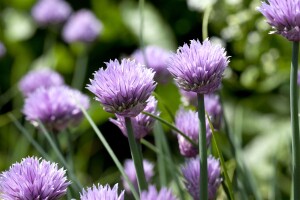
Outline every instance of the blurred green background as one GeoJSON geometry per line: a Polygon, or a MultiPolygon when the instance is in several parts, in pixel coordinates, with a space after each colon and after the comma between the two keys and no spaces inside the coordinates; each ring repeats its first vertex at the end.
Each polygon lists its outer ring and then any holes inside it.
{"type": "MultiPolygon", "coordinates": [[[[276,199],[287,199],[290,193],[290,162],[291,156],[289,110],[289,74],[291,51],[291,44],[281,36],[268,34],[270,28],[260,13],[255,8],[260,5],[260,0],[217,0],[210,15],[208,27],[208,34],[211,39],[222,43],[231,57],[230,67],[226,71],[223,82],[222,92],[226,115],[232,130],[239,140],[243,148],[243,157],[255,177],[258,187],[265,199],[271,199],[276,194],[276,199]]],[[[30,12],[36,0],[0,0],[0,39],[6,47],[7,53],[0,61],[0,171],[7,169],[11,164],[29,155],[39,155],[12,122],[7,113],[12,112],[24,126],[37,137],[34,128],[26,122],[21,112],[23,104],[23,98],[18,90],[17,85],[21,77],[36,66],[50,66],[63,75],[67,84],[71,84],[77,56],[81,48],[78,44],[72,45],[66,44],[62,39],[60,29],[54,31],[39,27],[32,18],[30,12]],[[51,33],[55,38],[50,48],[44,48],[51,33]]],[[[74,10],[85,8],[92,10],[103,24],[104,29],[97,41],[90,45],[88,53],[88,66],[85,81],[86,85],[93,72],[104,66],[105,61],[130,55],[139,45],[139,18],[138,1],[128,0],[67,0],[74,10]]],[[[157,44],[171,51],[197,37],[202,41],[202,28],[203,10],[190,8],[185,0],[154,0],[146,2],[144,10],[145,17],[144,28],[144,44],[157,44]]],[[[107,183],[114,183],[120,181],[118,171],[107,153],[88,123],[85,121],[77,128],[72,129],[75,150],[74,159],[76,174],[84,185],[90,185],[94,182],[107,183]]],[[[107,120],[111,115],[103,111],[99,103],[91,100],[90,114],[111,145],[118,157],[122,161],[130,156],[127,140],[115,126],[107,120]]],[[[157,92],[169,106],[174,114],[180,105],[180,97],[176,86],[171,83],[157,88],[157,92]]],[[[171,134],[167,134],[174,154],[180,161],[176,138],[171,134]]],[[[145,157],[153,161],[156,159],[155,154],[144,147],[145,157]]],[[[220,147],[228,160],[228,146],[225,140],[220,147]]],[[[61,140],[65,148],[67,148],[66,138],[61,134],[61,140]]],[[[163,117],[170,121],[169,115],[161,108],[163,117]]],[[[82,91],[93,98],[92,94],[84,88],[82,91]]],[[[149,135],[145,138],[153,143],[153,136],[149,135]]]]}

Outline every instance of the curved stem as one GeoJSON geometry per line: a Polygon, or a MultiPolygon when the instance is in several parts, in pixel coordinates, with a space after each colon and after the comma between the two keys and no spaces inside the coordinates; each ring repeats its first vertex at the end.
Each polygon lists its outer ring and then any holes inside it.
{"type": "Polygon", "coordinates": [[[200,166],[200,199],[203,200],[207,200],[208,198],[208,183],[207,164],[207,151],[206,132],[205,114],[204,99],[204,95],[202,94],[197,94],[198,100],[198,108],[199,128],[199,146],[200,166]]]}
{"type": "Polygon", "coordinates": [[[128,138],[129,143],[131,152],[132,158],[134,162],[135,167],[138,181],[139,191],[140,192],[147,189],[147,184],[144,172],[142,156],[141,152],[137,144],[137,140],[135,139],[131,122],[131,120],[129,117],[125,117],[125,121],[128,138]]]}
{"type": "Polygon", "coordinates": [[[292,167],[293,171],[293,199],[296,200],[300,199],[300,192],[299,188],[300,184],[300,178],[299,180],[300,174],[300,149],[299,128],[298,107],[298,90],[297,86],[298,66],[298,65],[299,42],[293,42],[292,57],[291,69],[290,76],[290,107],[291,117],[292,133],[292,137],[293,159],[292,167]]]}

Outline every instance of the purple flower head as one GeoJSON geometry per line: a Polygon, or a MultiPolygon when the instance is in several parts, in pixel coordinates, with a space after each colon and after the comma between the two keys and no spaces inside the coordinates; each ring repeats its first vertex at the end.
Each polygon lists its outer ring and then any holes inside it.
{"type": "Polygon", "coordinates": [[[51,130],[58,132],[64,129],[70,125],[77,125],[82,118],[82,113],[78,105],[77,100],[86,110],[89,106],[89,98],[85,95],[81,94],[78,90],[72,89],[66,86],[59,86],[46,89],[42,88],[37,89],[34,93],[30,94],[25,100],[23,111],[26,117],[26,119],[33,123],[33,125],[38,125],[39,120],[51,130]]]}
{"type": "MultiPolygon", "coordinates": [[[[200,163],[199,158],[193,158],[187,162],[185,166],[183,166],[181,170],[185,179],[185,184],[186,188],[190,194],[195,200],[200,198],[199,195],[199,189],[200,169],[200,163]]],[[[211,156],[209,156],[207,160],[208,174],[208,199],[211,200],[215,199],[216,193],[222,181],[222,179],[220,175],[221,173],[219,160],[217,160],[211,156]]]]}
{"type": "MultiPolygon", "coordinates": [[[[124,170],[129,179],[132,183],[136,190],[138,190],[138,183],[137,178],[136,171],[134,163],[132,159],[126,159],[124,165],[124,170]]],[[[154,174],[154,165],[149,161],[145,159],[143,161],[143,165],[146,181],[149,182],[153,176],[154,174]]],[[[124,189],[128,192],[130,192],[131,191],[129,186],[127,182],[123,179],[123,181],[124,189]]]]}
{"type": "Polygon", "coordinates": [[[83,200],[124,200],[124,191],[121,192],[119,196],[118,193],[118,186],[116,183],[113,188],[109,188],[111,187],[108,185],[103,186],[101,185],[96,186],[94,184],[93,187],[87,188],[85,191],[84,188],[81,195],[80,193],[80,199],[83,200]]]}
{"type": "MultiPolygon", "coordinates": [[[[182,108],[176,113],[175,120],[175,125],[178,129],[184,133],[195,142],[198,142],[199,134],[199,124],[198,113],[194,111],[190,110],[185,110],[182,108]]],[[[183,156],[189,157],[193,157],[197,155],[198,153],[198,147],[193,146],[193,145],[182,136],[179,134],[177,134],[180,152],[183,156]]],[[[211,136],[212,135],[211,130],[209,126],[208,120],[206,120],[206,134],[207,146],[210,144],[211,136]]]]}
{"type": "Polygon", "coordinates": [[[101,68],[96,72],[94,74],[94,79],[90,80],[92,82],[87,87],[90,91],[96,95],[96,99],[103,105],[105,111],[126,117],[134,117],[138,115],[147,105],[147,101],[155,88],[157,84],[153,81],[154,73],[152,69],[149,69],[132,60],[127,59],[123,59],[121,63],[117,60],[111,61],[105,64],[108,66],[105,70],[101,68]]]}
{"type": "MultiPolygon", "coordinates": [[[[222,110],[220,102],[220,99],[218,95],[212,93],[204,96],[205,106],[205,111],[207,112],[211,119],[214,127],[216,129],[220,128],[221,124],[222,114],[222,110]]],[[[181,92],[183,104],[188,105],[192,105],[196,107],[198,106],[198,104],[197,93],[193,92],[191,92],[180,89],[180,94],[181,92]]]]}
{"type": "Polygon", "coordinates": [[[0,42],[0,58],[3,57],[6,53],[6,49],[4,45],[2,45],[4,44],[0,42]]]}
{"type": "Polygon", "coordinates": [[[156,187],[152,185],[150,187],[149,185],[148,191],[142,191],[141,196],[141,200],[177,200],[177,198],[172,194],[171,190],[168,189],[164,187],[159,191],[157,191],[156,187]]]}
{"type": "Polygon", "coordinates": [[[58,24],[63,22],[68,18],[72,11],[72,10],[68,3],[63,0],[39,0],[32,10],[32,15],[35,21],[39,24],[43,26],[45,26],[51,24],[58,24]]]}
{"type": "Polygon", "coordinates": [[[152,68],[156,73],[154,79],[158,82],[163,84],[167,83],[170,79],[171,75],[167,68],[167,62],[171,54],[166,50],[160,47],[156,46],[147,46],[144,50],[145,56],[145,57],[144,57],[143,53],[141,49],[136,50],[132,55],[133,58],[138,62],[142,64],[147,66],[148,68],[152,68]],[[143,59],[146,57],[146,61],[143,59]]]}
{"type": "Polygon", "coordinates": [[[220,86],[223,73],[229,62],[229,57],[226,56],[225,49],[218,45],[213,45],[207,38],[202,44],[197,40],[191,40],[190,45],[185,44],[177,50],[177,54],[173,54],[168,63],[168,69],[173,76],[178,86],[182,89],[187,91],[191,91],[202,94],[206,94],[211,93],[217,90],[220,86]]]}
{"type": "Polygon", "coordinates": [[[300,12],[299,14],[300,6],[300,1],[298,0],[268,0],[268,3],[263,1],[261,6],[256,9],[263,14],[266,18],[267,19],[267,23],[272,27],[273,31],[269,33],[275,33],[280,34],[284,37],[291,41],[300,41],[300,12]]]}
{"type": "MultiPolygon", "coordinates": [[[[136,116],[137,117],[132,117],[131,120],[133,128],[133,131],[136,139],[140,139],[144,137],[148,134],[149,134],[153,127],[155,120],[155,119],[147,115],[141,113],[136,116]]],[[[150,113],[154,115],[159,116],[160,113],[157,110],[157,100],[153,97],[155,96],[150,96],[147,102],[147,105],[143,111],[150,113]]],[[[124,135],[127,137],[127,131],[125,123],[125,118],[121,116],[117,115],[117,120],[113,119],[110,119],[110,121],[119,127],[124,135]]]]}
{"type": "Polygon", "coordinates": [[[65,195],[67,191],[67,188],[70,184],[66,177],[66,171],[62,168],[58,169],[57,163],[52,163],[48,161],[39,159],[35,157],[29,157],[24,159],[19,163],[13,164],[8,171],[2,172],[0,175],[0,199],[10,200],[23,199],[28,199],[33,200],[39,199],[56,200],[65,195]]]}
{"type": "Polygon", "coordinates": [[[24,94],[22,95],[27,96],[33,92],[37,89],[41,87],[48,88],[54,86],[64,85],[64,80],[60,74],[48,68],[40,68],[42,69],[37,69],[29,72],[20,80],[19,85],[19,90],[24,94]]]}
{"type": "Polygon", "coordinates": [[[64,27],[63,32],[63,37],[65,41],[69,43],[76,42],[81,42],[86,43],[93,42],[98,36],[102,30],[102,24],[91,11],[83,9],[82,9],[73,14],[64,27]]]}

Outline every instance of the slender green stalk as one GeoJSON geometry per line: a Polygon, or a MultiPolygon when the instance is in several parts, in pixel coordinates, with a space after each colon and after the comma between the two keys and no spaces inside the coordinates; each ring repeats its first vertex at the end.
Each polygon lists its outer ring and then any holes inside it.
{"type": "Polygon", "coordinates": [[[39,121],[39,126],[41,129],[46,138],[50,144],[55,153],[60,161],[67,170],[70,177],[75,183],[77,188],[74,190],[79,191],[81,191],[82,187],[83,187],[79,181],[73,173],[72,169],[69,166],[58,147],[56,143],[53,139],[49,133],[46,129],[44,125],[39,121]]]}
{"type": "Polygon", "coordinates": [[[182,132],[176,127],[172,124],[165,120],[157,116],[147,112],[142,112],[142,113],[151,117],[159,121],[168,126],[175,131],[181,135],[185,139],[194,146],[197,147],[198,145],[191,139],[185,134],[182,132]]]}
{"type": "Polygon", "coordinates": [[[169,164],[166,166],[168,166],[176,185],[181,200],[183,200],[185,199],[184,194],[184,192],[181,186],[180,181],[178,177],[178,174],[180,174],[176,168],[176,164],[174,164],[174,162],[172,158],[172,155],[170,151],[168,142],[165,135],[161,125],[161,123],[157,122],[157,129],[161,136],[161,144],[163,148],[163,152],[165,153],[162,157],[166,162],[167,160],[169,164]],[[165,157],[169,158],[167,159],[163,158],[165,157]],[[165,155],[167,156],[164,156],[165,155]]]}
{"type": "Polygon", "coordinates": [[[27,139],[33,146],[41,155],[41,156],[47,160],[51,160],[50,156],[46,153],[40,145],[35,140],[31,135],[19,122],[15,117],[13,114],[9,113],[8,114],[9,118],[12,120],[15,125],[24,135],[27,139]]]}
{"type": "Polygon", "coordinates": [[[155,142],[155,144],[157,147],[159,151],[159,152],[157,155],[157,161],[159,174],[160,186],[166,186],[167,184],[167,180],[166,165],[165,161],[163,157],[164,152],[163,151],[162,137],[164,136],[160,131],[158,125],[158,123],[159,122],[155,123],[153,130],[155,142]]]}
{"type": "Polygon", "coordinates": [[[133,159],[136,171],[139,189],[139,193],[140,192],[147,189],[147,184],[144,172],[143,163],[143,162],[140,150],[137,144],[138,141],[135,139],[132,126],[131,120],[129,117],[125,117],[125,121],[127,132],[129,144],[131,152],[132,158],[133,159]]]}
{"type": "Polygon", "coordinates": [[[68,146],[67,161],[71,170],[74,171],[73,155],[73,146],[72,141],[73,143],[72,136],[70,130],[68,130],[66,131],[67,137],[68,146]]]}
{"type": "Polygon", "coordinates": [[[197,94],[198,100],[198,108],[199,128],[199,146],[200,166],[200,170],[201,174],[200,179],[200,199],[203,200],[207,200],[208,198],[208,183],[207,164],[207,150],[206,133],[205,114],[204,99],[204,95],[202,94],[197,94]]]}
{"type": "Polygon", "coordinates": [[[77,100],[77,103],[78,105],[85,117],[88,121],[99,138],[103,145],[106,149],[112,159],[116,165],[118,169],[124,178],[126,182],[127,182],[134,197],[137,200],[139,199],[139,197],[132,183],[126,174],[122,165],[118,159],[108,143],[103,135],[94,122],[91,118],[90,116],[79,102],[77,100]]]}
{"type": "Polygon", "coordinates": [[[209,123],[210,128],[212,132],[212,136],[213,144],[215,145],[218,156],[218,157],[220,160],[223,171],[222,172],[224,175],[226,185],[228,189],[229,196],[231,200],[234,200],[234,196],[233,192],[232,183],[229,177],[227,172],[227,168],[222,154],[220,150],[219,149],[217,141],[216,141],[214,128],[210,119],[208,115],[207,114],[207,119],[209,123]]]}
{"type": "Polygon", "coordinates": [[[79,55],[76,62],[75,71],[73,75],[72,84],[73,87],[78,89],[81,90],[83,85],[87,68],[88,58],[88,56],[85,49],[82,54],[83,55],[79,55]]]}
{"type": "Polygon", "coordinates": [[[250,172],[248,168],[245,164],[245,162],[242,155],[241,154],[242,150],[239,144],[241,144],[240,143],[235,136],[231,130],[228,124],[228,122],[225,113],[224,108],[223,98],[221,93],[219,93],[221,106],[222,108],[222,113],[224,125],[225,133],[227,135],[230,146],[230,149],[232,154],[236,160],[237,164],[237,169],[238,177],[241,181],[242,184],[244,189],[239,188],[240,193],[244,192],[245,188],[248,192],[248,193],[254,196],[256,200],[261,200],[262,198],[260,194],[252,174],[250,172]]]}
{"type": "Polygon", "coordinates": [[[202,27],[202,39],[205,40],[208,36],[208,23],[210,14],[212,10],[212,6],[208,6],[205,10],[203,18],[202,27]]]}
{"type": "Polygon", "coordinates": [[[300,189],[299,191],[300,183],[300,148],[299,127],[298,106],[298,90],[297,83],[298,65],[299,43],[300,42],[293,42],[292,55],[292,59],[290,77],[290,107],[291,117],[292,133],[292,137],[293,159],[292,167],[293,171],[293,188],[294,200],[299,200],[300,198],[300,189]]]}
{"type": "Polygon", "coordinates": [[[144,22],[144,0],[139,0],[139,4],[140,20],[140,24],[139,37],[140,47],[142,50],[143,52],[144,44],[143,38],[144,22]]]}

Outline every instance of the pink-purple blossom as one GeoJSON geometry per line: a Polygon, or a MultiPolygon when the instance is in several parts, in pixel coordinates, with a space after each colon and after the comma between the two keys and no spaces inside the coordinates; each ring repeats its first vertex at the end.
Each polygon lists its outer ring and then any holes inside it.
{"type": "Polygon", "coordinates": [[[34,125],[38,125],[39,120],[49,129],[53,131],[58,132],[63,130],[67,127],[71,125],[77,125],[81,120],[83,115],[78,104],[81,104],[86,110],[89,106],[89,98],[78,90],[72,89],[66,86],[58,86],[45,89],[47,88],[40,88],[26,98],[23,110],[27,120],[31,122],[34,125]]]}
{"type": "Polygon", "coordinates": [[[62,168],[59,169],[56,163],[52,163],[48,161],[34,157],[29,157],[25,158],[19,163],[18,162],[12,165],[8,171],[5,171],[0,174],[0,199],[11,200],[21,199],[24,200],[34,200],[38,199],[45,200],[57,200],[66,194],[67,188],[70,184],[66,177],[66,171],[62,168]]]}
{"type": "Polygon", "coordinates": [[[88,189],[83,189],[82,193],[80,195],[80,200],[124,200],[124,191],[121,191],[120,195],[118,192],[118,186],[116,183],[112,189],[109,185],[107,185],[103,186],[99,184],[98,186],[94,185],[91,187],[86,188],[88,189]]]}
{"type": "MultiPolygon", "coordinates": [[[[138,189],[138,184],[137,175],[134,163],[132,159],[126,159],[124,165],[124,169],[125,173],[128,177],[131,182],[137,191],[138,189]]],[[[143,161],[143,166],[145,177],[147,182],[149,182],[154,175],[154,167],[153,163],[145,159],[143,161]]],[[[124,189],[128,192],[130,192],[130,188],[127,182],[123,179],[123,183],[124,189]]]]}
{"type": "Polygon", "coordinates": [[[151,45],[146,47],[145,47],[143,52],[140,48],[134,52],[131,57],[135,59],[138,62],[142,64],[147,66],[148,68],[152,68],[156,73],[154,79],[156,82],[164,84],[170,81],[171,75],[167,68],[167,62],[171,54],[170,52],[158,46],[151,45]]]}
{"type": "Polygon", "coordinates": [[[87,88],[96,95],[96,100],[101,103],[105,111],[126,117],[134,117],[138,115],[142,111],[143,111],[147,104],[147,101],[154,90],[156,86],[156,84],[153,79],[155,73],[154,73],[152,69],[149,69],[134,61],[135,60],[124,59],[120,62],[117,60],[110,60],[110,62],[106,63],[107,68],[105,69],[101,68],[94,73],[94,79],[90,80],[91,84],[89,84],[87,88]]]}
{"type": "MultiPolygon", "coordinates": [[[[133,128],[133,132],[136,139],[140,139],[144,137],[151,132],[155,122],[155,119],[147,115],[141,113],[136,116],[137,117],[132,117],[131,120],[133,128]]],[[[157,110],[157,101],[154,96],[150,96],[150,97],[147,101],[147,105],[143,111],[146,112],[150,113],[154,115],[159,116],[160,113],[157,110]]],[[[125,136],[127,136],[127,131],[125,123],[125,118],[121,116],[117,115],[117,119],[110,119],[110,121],[117,125],[125,136]]]]}
{"type": "Polygon", "coordinates": [[[155,186],[151,185],[148,189],[147,191],[142,191],[140,200],[177,200],[177,198],[172,192],[172,191],[164,187],[163,187],[158,191],[155,186]]]}
{"type": "Polygon", "coordinates": [[[62,0],[38,0],[38,2],[36,3],[32,9],[32,15],[35,21],[39,24],[44,26],[47,25],[54,24],[58,24],[63,22],[68,18],[72,11],[71,7],[70,6],[66,1],[62,0]]]}
{"type": "Polygon", "coordinates": [[[298,0],[269,0],[266,2],[262,2],[261,6],[257,8],[266,18],[268,23],[272,28],[274,30],[269,33],[276,33],[281,35],[291,41],[300,41],[300,17],[299,13],[300,7],[300,1],[298,0]]]}
{"type": "Polygon", "coordinates": [[[215,91],[220,87],[223,74],[229,62],[229,57],[226,56],[226,50],[219,45],[215,45],[211,43],[207,38],[202,44],[197,40],[191,40],[190,45],[185,44],[181,47],[178,48],[177,53],[172,55],[168,63],[168,69],[173,76],[175,81],[180,88],[187,91],[191,91],[202,94],[206,94],[211,93],[215,91]]]}
{"type": "Polygon", "coordinates": [[[19,83],[19,89],[25,97],[26,96],[27,96],[38,88],[42,87],[44,88],[48,88],[54,86],[59,86],[64,84],[64,81],[62,76],[58,73],[54,71],[49,68],[39,68],[41,69],[36,69],[29,72],[24,76],[22,78],[19,83]]]}
{"type": "MultiPolygon", "coordinates": [[[[180,108],[175,117],[175,126],[182,132],[191,139],[196,142],[198,142],[199,134],[199,122],[198,113],[194,111],[190,110],[185,110],[182,108],[180,108]]],[[[197,155],[198,155],[198,147],[194,146],[181,135],[177,133],[177,135],[179,146],[180,153],[184,156],[189,157],[193,157],[197,155]]],[[[206,119],[206,133],[207,147],[210,143],[212,133],[208,123],[206,119]]]]}
{"type": "Polygon", "coordinates": [[[65,25],[63,29],[63,37],[65,41],[69,43],[78,42],[89,43],[94,41],[98,37],[101,32],[103,28],[103,26],[99,19],[90,11],[85,9],[82,9],[73,14],[70,18],[65,25]]]}
{"type": "MultiPolygon", "coordinates": [[[[194,200],[198,200],[200,198],[199,193],[200,175],[201,177],[200,166],[200,162],[198,157],[196,158],[190,159],[182,168],[181,170],[183,175],[185,179],[185,184],[186,188],[194,200]]],[[[212,200],[215,199],[216,193],[222,181],[221,174],[220,164],[219,160],[216,159],[211,156],[209,156],[207,160],[208,176],[208,200],[212,200]]]]}

